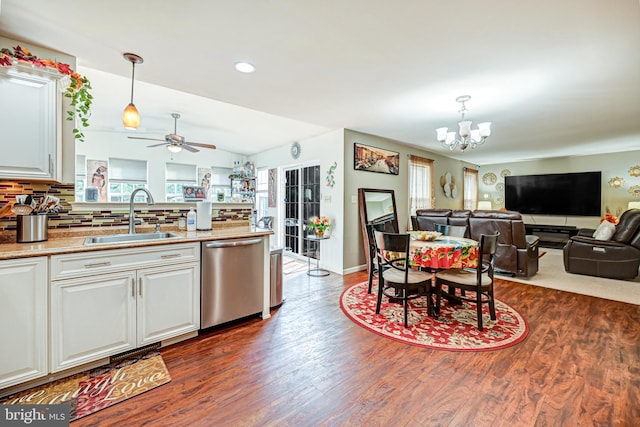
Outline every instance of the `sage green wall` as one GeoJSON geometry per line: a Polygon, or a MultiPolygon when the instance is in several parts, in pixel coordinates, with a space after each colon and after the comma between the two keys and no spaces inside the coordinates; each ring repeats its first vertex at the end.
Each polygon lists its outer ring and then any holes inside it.
{"type": "MultiPolygon", "coordinates": [[[[633,200],[640,201],[640,197],[635,197],[628,192],[631,187],[640,185],[640,177],[633,177],[628,173],[631,167],[640,165],[640,151],[629,151],[631,152],[564,157],[541,159],[523,162],[494,164],[482,166],[479,173],[479,185],[480,201],[484,194],[488,194],[494,208],[498,208],[504,205],[496,202],[496,197],[504,197],[504,192],[497,189],[495,185],[487,185],[482,182],[483,176],[488,173],[494,173],[498,178],[496,184],[505,182],[500,173],[506,169],[513,175],[522,175],[579,172],[602,171],[602,215],[606,212],[607,207],[612,213],[620,215],[626,209],[629,201],[633,200]],[[612,188],[608,183],[612,177],[619,177],[624,178],[624,185],[619,188],[612,188]]],[[[526,223],[533,223],[555,225],[571,225],[579,227],[595,228],[599,222],[600,217],[589,217],[538,215],[522,215],[526,223]]]]}
{"type": "Polygon", "coordinates": [[[408,202],[408,158],[410,154],[434,160],[436,202],[435,206],[439,208],[450,208],[461,209],[463,204],[462,191],[463,167],[476,167],[470,164],[436,154],[427,150],[407,145],[397,141],[377,136],[349,130],[344,130],[344,157],[345,161],[344,176],[344,261],[345,273],[361,270],[366,267],[366,262],[361,231],[357,198],[359,188],[394,189],[400,230],[405,231],[409,223],[408,202]],[[399,175],[393,175],[354,170],[354,146],[355,142],[400,153],[399,175]],[[458,187],[458,194],[455,199],[447,198],[443,190],[439,185],[440,179],[447,172],[451,173],[458,187]]]}

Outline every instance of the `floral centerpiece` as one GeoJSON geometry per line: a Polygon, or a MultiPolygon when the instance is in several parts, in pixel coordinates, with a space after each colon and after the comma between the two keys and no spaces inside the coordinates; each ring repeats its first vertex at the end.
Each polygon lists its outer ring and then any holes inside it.
{"type": "MultiPolygon", "coordinates": [[[[67,112],[66,120],[73,121],[76,116],[79,118],[81,127],[89,127],[88,120],[91,114],[90,108],[92,103],[93,97],[90,93],[91,85],[87,78],[77,73],[67,64],[47,59],[42,59],[35,56],[27,49],[20,46],[17,46],[12,49],[4,48],[0,49],[0,67],[9,67],[19,63],[28,64],[34,67],[45,68],[56,70],[61,74],[65,75],[68,81],[68,85],[64,90],[64,96],[70,99],[72,109],[67,112]]],[[[75,138],[82,142],[84,141],[84,134],[77,126],[73,131],[75,138]]]]}
{"type": "Polygon", "coordinates": [[[331,226],[330,222],[328,218],[323,216],[319,216],[317,217],[313,217],[309,219],[308,229],[313,230],[318,237],[323,237],[326,230],[330,228],[331,226]]]}

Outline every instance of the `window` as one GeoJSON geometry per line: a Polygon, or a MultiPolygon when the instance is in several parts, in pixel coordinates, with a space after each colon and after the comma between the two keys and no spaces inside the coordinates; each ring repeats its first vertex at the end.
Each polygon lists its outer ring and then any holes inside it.
{"type": "Polygon", "coordinates": [[[417,209],[433,208],[435,204],[435,193],[433,177],[433,160],[410,155],[409,162],[409,216],[415,215],[417,209]]]}
{"type": "Polygon", "coordinates": [[[76,155],[75,174],[75,202],[84,202],[85,200],[86,174],[86,155],[76,155]]]}
{"type": "Polygon", "coordinates": [[[231,201],[231,182],[229,177],[233,170],[232,168],[212,167],[212,175],[211,188],[212,200],[220,202],[231,201]]]}
{"type": "MultiPolygon", "coordinates": [[[[147,160],[140,160],[109,158],[109,173],[108,177],[109,187],[109,202],[129,202],[131,194],[136,188],[146,187],[147,181],[147,160]]],[[[136,202],[144,202],[146,198],[145,194],[138,194],[135,199],[136,202]]]]}
{"type": "Polygon", "coordinates": [[[256,184],[256,207],[258,219],[263,217],[267,216],[268,200],[268,169],[257,169],[256,184]]]}
{"type": "Polygon", "coordinates": [[[478,190],[478,171],[473,169],[467,168],[463,168],[463,205],[464,209],[473,210],[477,208],[478,190]]]}
{"type": "Polygon", "coordinates": [[[165,197],[167,202],[183,202],[183,185],[196,185],[197,177],[197,169],[196,165],[175,163],[166,162],[165,181],[165,197]]]}

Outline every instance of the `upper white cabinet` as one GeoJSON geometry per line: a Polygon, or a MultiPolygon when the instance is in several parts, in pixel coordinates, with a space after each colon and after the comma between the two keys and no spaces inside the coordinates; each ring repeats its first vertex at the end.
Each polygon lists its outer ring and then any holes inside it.
{"type": "Polygon", "coordinates": [[[20,259],[0,261],[0,330],[0,389],[38,378],[47,374],[47,357],[48,353],[47,336],[47,304],[48,300],[47,287],[47,257],[42,257],[20,259]]]}
{"type": "Polygon", "coordinates": [[[62,100],[60,74],[27,66],[13,66],[0,68],[0,129],[2,129],[3,152],[0,158],[0,179],[17,179],[61,181],[62,119],[62,100]]]}

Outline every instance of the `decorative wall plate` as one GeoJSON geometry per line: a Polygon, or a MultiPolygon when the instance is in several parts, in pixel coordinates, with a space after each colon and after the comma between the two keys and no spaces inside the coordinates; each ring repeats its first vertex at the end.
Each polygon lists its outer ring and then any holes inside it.
{"type": "Polygon", "coordinates": [[[501,206],[503,205],[504,201],[504,200],[503,196],[499,195],[496,195],[494,198],[495,203],[501,206]]]}
{"type": "Polygon", "coordinates": [[[500,176],[504,178],[504,177],[509,176],[511,175],[511,171],[507,169],[503,169],[500,174],[500,176]]]}
{"type": "Polygon", "coordinates": [[[640,165],[636,165],[638,166],[634,166],[629,169],[629,174],[634,177],[640,177],[640,165]]]}
{"type": "Polygon", "coordinates": [[[624,183],[624,179],[620,177],[612,177],[608,182],[610,186],[614,188],[618,188],[622,186],[624,183]]]}
{"type": "Polygon", "coordinates": [[[631,194],[635,197],[640,197],[640,185],[635,185],[637,186],[630,187],[629,192],[631,194]]]}
{"type": "Polygon", "coordinates": [[[491,185],[495,184],[497,180],[497,176],[493,173],[487,173],[483,175],[482,180],[485,185],[491,185]]]}
{"type": "Polygon", "coordinates": [[[503,183],[497,183],[496,185],[496,189],[499,191],[504,191],[505,188],[505,184],[503,183]]]}
{"type": "Polygon", "coordinates": [[[301,148],[300,144],[296,141],[291,144],[290,152],[293,159],[295,159],[299,158],[301,150],[301,148]]]}

